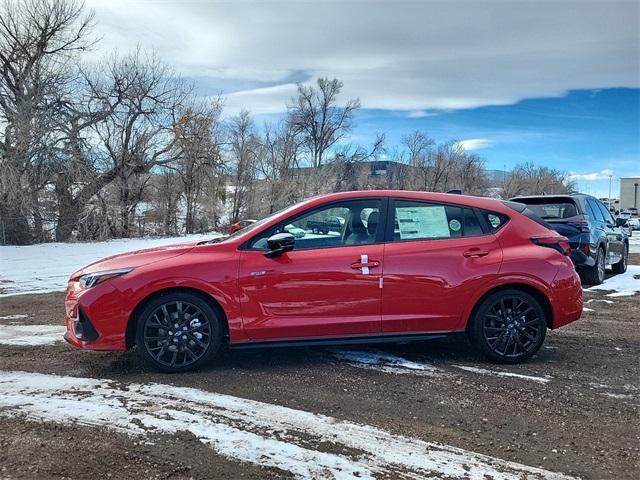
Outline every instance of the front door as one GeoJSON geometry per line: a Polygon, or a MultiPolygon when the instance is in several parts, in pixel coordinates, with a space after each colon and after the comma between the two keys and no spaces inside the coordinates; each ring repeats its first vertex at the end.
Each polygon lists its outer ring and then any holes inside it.
{"type": "Polygon", "coordinates": [[[287,220],[252,239],[241,254],[239,269],[239,287],[244,329],[251,340],[305,339],[338,336],[359,336],[379,333],[381,328],[381,291],[379,283],[383,268],[383,203],[380,198],[336,202],[317,208],[287,220]],[[263,255],[267,249],[266,239],[274,233],[289,232],[296,237],[295,249],[273,258],[263,255]]]}
{"type": "MultiPolygon", "coordinates": [[[[495,236],[481,227],[481,213],[466,207],[414,201],[394,200],[390,205],[394,228],[388,227],[388,240],[385,246],[382,313],[382,333],[424,333],[456,331],[464,327],[464,321],[461,317],[468,300],[483,283],[497,275],[502,258],[502,251],[495,236]]],[[[496,214],[486,220],[498,229],[504,219],[496,214]]]]}

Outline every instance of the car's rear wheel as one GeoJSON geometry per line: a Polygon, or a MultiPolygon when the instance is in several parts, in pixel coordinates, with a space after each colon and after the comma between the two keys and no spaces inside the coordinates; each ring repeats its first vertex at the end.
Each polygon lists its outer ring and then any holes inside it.
{"type": "Polygon", "coordinates": [[[618,274],[625,273],[627,269],[628,259],[628,252],[629,248],[627,243],[625,243],[623,249],[623,254],[621,260],[617,263],[612,265],[612,272],[618,274]]]}
{"type": "Polygon", "coordinates": [[[491,360],[502,363],[517,363],[525,360],[533,355],[538,351],[545,339],[547,324],[546,314],[539,301],[529,294],[519,290],[511,289],[497,292],[483,300],[476,310],[468,329],[469,335],[473,344],[491,360]]]}
{"type": "Polygon", "coordinates": [[[136,334],[137,348],[144,362],[151,367],[167,372],[178,372],[192,370],[204,364],[216,354],[221,344],[221,335],[220,320],[211,306],[202,298],[194,294],[178,292],[164,295],[152,301],[143,311],[138,320],[136,334]]]}
{"type": "Polygon", "coordinates": [[[606,259],[606,254],[604,248],[599,247],[597,251],[595,266],[591,267],[584,268],[581,273],[582,282],[588,285],[599,285],[603,282],[605,277],[606,259]]]}

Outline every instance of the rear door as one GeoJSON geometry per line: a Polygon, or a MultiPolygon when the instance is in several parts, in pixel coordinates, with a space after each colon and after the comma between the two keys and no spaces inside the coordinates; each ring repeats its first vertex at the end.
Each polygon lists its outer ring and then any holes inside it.
{"type": "MultiPolygon", "coordinates": [[[[502,258],[502,251],[495,236],[484,231],[478,213],[471,208],[420,201],[397,199],[390,202],[384,258],[384,272],[382,294],[382,333],[426,333],[457,330],[464,327],[461,315],[471,294],[492,276],[497,275],[502,258]]],[[[501,222],[496,216],[495,221],[501,222]]]]}

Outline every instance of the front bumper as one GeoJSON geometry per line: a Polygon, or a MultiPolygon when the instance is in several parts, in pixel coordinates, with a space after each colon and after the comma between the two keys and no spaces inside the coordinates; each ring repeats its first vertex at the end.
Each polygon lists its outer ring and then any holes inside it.
{"type": "Polygon", "coordinates": [[[124,303],[121,292],[107,283],[85,290],[81,289],[77,282],[68,282],[65,303],[65,319],[66,331],[63,338],[72,346],[82,349],[106,351],[126,351],[126,328],[129,315],[123,308],[124,303]]]}

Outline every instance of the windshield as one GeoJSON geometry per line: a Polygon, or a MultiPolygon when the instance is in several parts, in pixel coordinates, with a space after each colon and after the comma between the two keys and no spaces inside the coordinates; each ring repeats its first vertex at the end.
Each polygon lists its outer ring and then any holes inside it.
{"type": "Polygon", "coordinates": [[[248,226],[229,235],[221,237],[216,240],[222,242],[232,240],[242,235],[244,235],[261,227],[269,222],[277,216],[292,210],[296,209],[298,206],[307,201],[305,200],[284,208],[248,226]]]}

